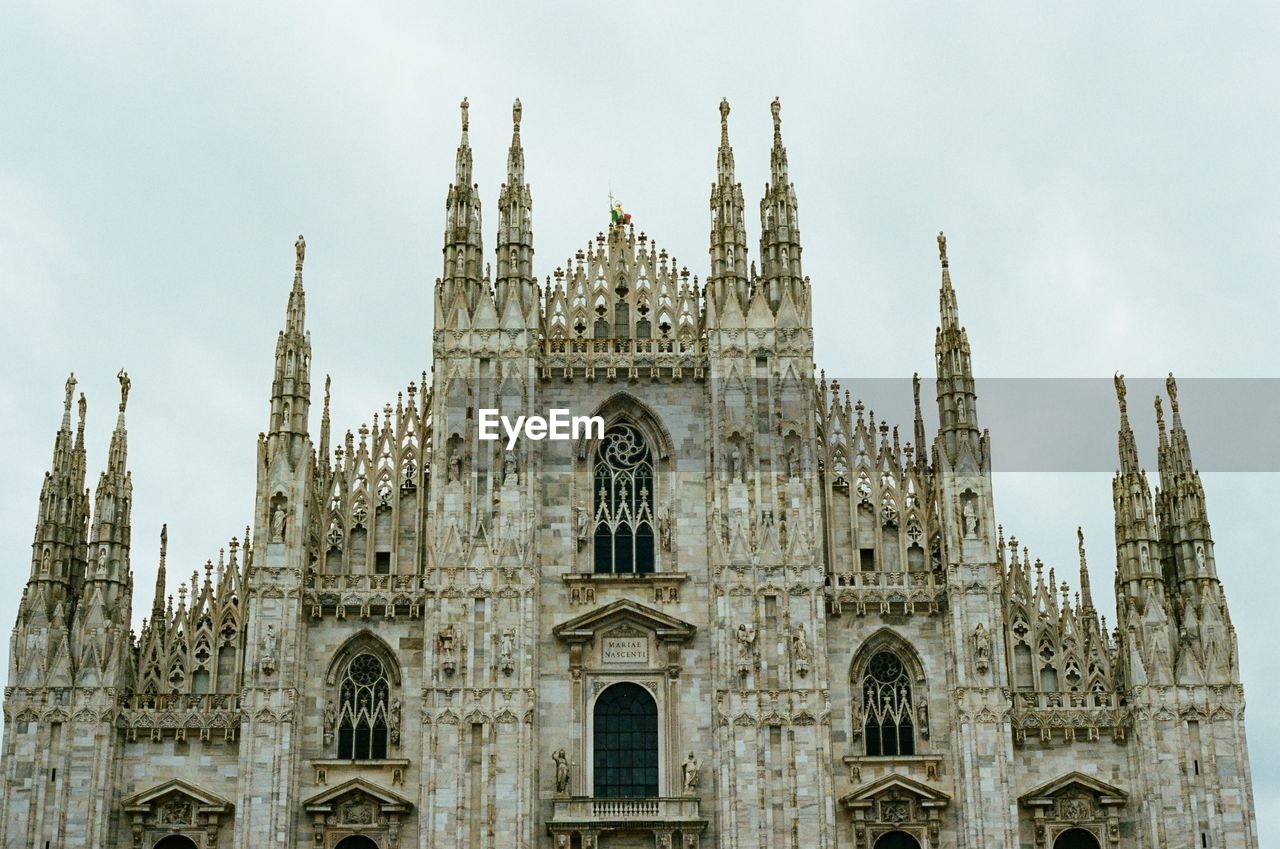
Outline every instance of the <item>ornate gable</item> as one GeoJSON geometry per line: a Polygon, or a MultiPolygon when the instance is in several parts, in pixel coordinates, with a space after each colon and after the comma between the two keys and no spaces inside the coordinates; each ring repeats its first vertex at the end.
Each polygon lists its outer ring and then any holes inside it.
{"type": "Polygon", "coordinates": [[[199,846],[215,846],[221,820],[230,814],[233,806],[226,799],[182,780],[174,779],[123,800],[122,809],[131,818],[131,828],[134,846],[149,845],[168,835],[180,835],[190,838],[199,846]]]}
{"type": "Polygon", "coordinates": [[[393,849],[397,846],[401,820],[413,807],[410,801],[362,778],[357,777],[305,800],[302,807],[312,818],[316,847],[331,847],[350,835],[361,835],[381,838],[381,844],[393,849]]]}
{"type": "Polygon", "coordinates": [[[897,773],[893,773],[859,787],[840,799],[840,805],[853,814],[856,846],[869,848],[885,833],[899,831],[912,835],[924,845],[938,845],[941,812],[950,802],[950,796],[934,788],[897,773]]]}
{"type": "Polygon", "coordinates": [[[1114,846],[1119,839],[1119,811],[1128,802],[1128,793],[1100,779],[1073,770],[1035,788],[1018,799],[1021,805],[1032,810],[1034,819],[1035,846],[1039,849],[1047,849],[1062,832],[1074,829],[1083,829],[1093,834],[1102,846],[1114,846]]]}

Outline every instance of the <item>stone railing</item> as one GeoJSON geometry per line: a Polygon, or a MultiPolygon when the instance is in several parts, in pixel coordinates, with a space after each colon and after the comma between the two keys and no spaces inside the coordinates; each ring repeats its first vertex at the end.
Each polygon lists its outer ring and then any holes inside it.
{"type": "Polygon", "coordinates": [[[700,820],[700,800],[696,797],[678,797],[627,798],[623,799],[580,797],[554,800],[552,823],[627,823],[631,824],[695,822],[700,820]]]}
{"type": "Polygon", "coordinates": [[[589,379],[600,377],[607,379],[649,377],[702,378],[706,364],[706,349],[701,340],[686,340],[666,338],[549,339],[544,342],[542,378],[583,376],[589,379]]]}
{"type": "Polygon", "coordinates": [[[1118,705],[1115,696],[1110,694],[1103,697],[1104,705],[1094,706],[1093,694],[1055,693],[1017,693],[1010,718],[1015,744],[1020,746],[1036,741],[1045,744],[1063,743],[1069,744],[1079,740],[1097,741],[1106,732],[1117,742],[1124,742],[1132,723],[1132,714],[1128,707],[1118,705]],[[1084,695],[1089,699],[1084,703],[1075,703],[1068,697],[1084,695]]]}
{"type": "Polygon", "coordinates": [[[131,694],[122,700],[120,719],[127,738],[132,741],[141,736],[157,741],[168,735],[183,741],[189,736],[197,736],[204,741],[222,740],[230,742],[236,739],[241,717],[241,700],[239,694],[131,694]]]}
{"type": "Polygon", "coordinates": [[[425,598],[423,575],[391,574],[327,574],[311,572],[304,577],[304,601],[312,618],[321,618],[327,613],[343,619],[350,615],[361,617],[406,615],[412,618],[420,617],[425,598]]]}
{"type": "Polygon", "coordinates": [[[938,613],[940,601],[945,593],[945,587],[931,571],[911,572],[859,572],[829,574],[825,591],[828,613],[833,616],[849,613],[861,616],[871,611],[882,614],[897,613],[930,615],[938,613]]]}

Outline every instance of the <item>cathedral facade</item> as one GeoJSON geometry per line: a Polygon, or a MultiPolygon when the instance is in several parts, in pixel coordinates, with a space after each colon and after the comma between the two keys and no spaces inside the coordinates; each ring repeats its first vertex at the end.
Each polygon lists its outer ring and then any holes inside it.
{"type": "Polygon", "coordinates": [[[1217,572],[1205,500],[1170,377],[1168,427],[1159,402],[1159,488],[1154,493],[1139,462],[1119,376],[1119,459],[1114,479],[1116,628],[1094,608],[1082,540],[1077,595],[999,529],[992,503],[991,436],[982,428],[967,338],[940,233],[940,319],[936,337],[937,431],[926,432],[917,380],[914,419],[899,432],[814,371],[812,305],[776,100],[770,182],[761,201],[759,254],[749,263],[744,205],[722,102],[705,280],[692,277],[615,207],[606,228],[542,283],[534,276],[532,212],[517,104],[492,266],[486,262],[464,101],[456,180],[448,191],[442,276],[435,282],[432,365],[357,431],[331,431],[327,378],[314,431],[312,353],[305,322],[302,237],[276,351],[267,430],[259,436],[253,524],[170,596],[163,534],[151,615],[132,632],[131,484],[126,439],[127,374],[106,464],[94,490],[86,489],[85,402],[71,378],[38,510],[28,581],[11,641],[0,788],[0,844],[9,849],[406,849],[699,849],[797,849],[1257,847],[1236,640],[1217,572]],[[604,432],[561,441],[480,439],[478,411],[542,417],[555,408],[599,418],[604,432]]]}

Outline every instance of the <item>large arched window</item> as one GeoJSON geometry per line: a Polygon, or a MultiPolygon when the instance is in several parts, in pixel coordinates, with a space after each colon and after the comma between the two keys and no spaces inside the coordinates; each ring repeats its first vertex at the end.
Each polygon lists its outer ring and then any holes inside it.
{"type": "Polygon", "coordinates": [[[619,683],[607,688],[596,701],[594,715],[593,760],[594,796],[606,798],[658,797],[658,754],[659,750],[657,705],[652,695],[643,687],[633,683],[619,683]]]}
{"type": "Polygon", "coordinates": [[[889,651],[880,651],[873,655],[868,662],[862,683],[863,702],[865,713],[864,730],[867,756],[887,756],[912,755],[915,751],[915,732],[913,714],[912,682],[903,663],[897,655],[889,651]]]}
{"type": "Polygon", "coordinates": [[[651,451],[641,431],[631,423],[619,422],[609,427],[596,449],[593,468],[594,573],[650,573],[654,571],[655,558],[653,501],[654,497],[654,471],[651,451]]]}
{"type": "Polygon", "coordinates": [[[386,670],[382,661],[374,655],[366,652],[356,655],[348,664],[342,676],[339,688],[338,745],[338,757],[344,759],[384,759],[387,755],[388,731],[388,707],[390,688],[386,670]]]}

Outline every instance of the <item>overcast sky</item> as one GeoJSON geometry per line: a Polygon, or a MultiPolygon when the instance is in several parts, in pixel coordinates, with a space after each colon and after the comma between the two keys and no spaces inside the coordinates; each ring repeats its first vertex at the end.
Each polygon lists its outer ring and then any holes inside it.
{"type": "MultiPolygon", "coordinates": [[[[695,273],[704,275],[720,98],[726,95],[753,256],[771,135],[768,102],[779,94],[814,302],[818,363],[874,408],[905,410],[905,384],[868,380],[931,372],[938,272],[934,234],[944,228],[978,379],[1092,377],[1104,388],[1117,368],[1134,377],[1276,378],[1280,126],[1273,83],[1280,78],[1280,6],[1274,3],[1190,4],[719,4],[607,3],[461,4],[430,12],[419,4],[169,4],[146,15],[124,4],[9,4],[0,31],[0,418],[10,459],[0,495],[0,621],[12,622],[29,567],[31,532],[69,370],[89,397],[89,480],[102,470],[123,365],[134,380],[129,413],[137,619],[149,608],[161,522],[169,522],[171,590],[251,521],[256,433],[265,428],[274,339],[282,322],[297,233],[306,233],[308,314],[317,383],[332,373],[335,432],[356,427],[430,364],[431,281],[439,274],[444,197],[453,173],[460,98],[470,96],[475,173],[484,201],[486,247],[491,250],[513,98],[521,97],[539,276],[544,277],[602,228],[610,189],[646,231],[695,273]]],[[[1275,566],[1277,475],[1236,471],[1205,474],[1208,504],[1249,698],[1249,742],[1263,845],[1280,840],[1280,737],[1272,717],[1280,663],[1269,647],[1280,583],[1275,566]]],[[[1084,525],[1098,606],[1110,612],[1114,561],[1109,468],[1088,472],[999,474],[995,502],[1001,522],[1075,585],[1075,526],[1084,525]]],[[[1185,381],[1181,401],[1203,424],[1191,445],[1213,443],[1213,424],[1242,414],[1210,399],[1209,381],[1185,381]]],[[[1054,418],[1067,431],[1080,419],[1113,451],[1115,410],[1109,403],[1054,418]]],[[[1130,394],[1143,458],[1153,470],[1154,427],[1147,392],[1130,394]]],[[[998,453],[1020,437],[987,420],[998,453]]]]}

